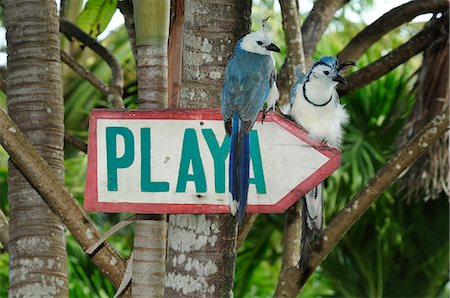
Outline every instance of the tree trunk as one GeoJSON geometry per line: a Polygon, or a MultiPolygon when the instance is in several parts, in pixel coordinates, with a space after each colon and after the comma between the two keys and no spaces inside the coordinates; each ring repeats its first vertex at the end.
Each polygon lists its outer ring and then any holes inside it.
{"type": "MultiPolygon", "coordinates": [[[[167,45],[168,41],[170,0],[149,1],[145,0],[134,0],[133,4],[136,38],[136,49],[138,88],[138,100],[140,108],[155,109],[162,109],[167,108],[168,94],[167,86],[168,74],[168,64],[167,60],[168,50],[167,45]]],[[[166,250],[167,236],[167,221],[165,215],[137,215],[133,253],[132,297],[160,297],[164,296],[165,282],[166,250]]]]}
{"type": "Polygon", "coordinates": [[[242,1],[234,0],[230,1],[222,0],[208,1],[204,0],[188,0],[185,6],[185,24],[182,89],[180,103],[180,108],[211,107],[218,107],[220,103],[220,95],[223,85],[223,76],[228,59],[231,55],[236,43],[239,38],[248,33],[250,21],[251,1],[247,0],[242,1]]]}
{"type": "MultiPolygon", "coordinates": [[[[169,217],[168,261],[166,269],[167,273],[166,297],[184,296],[195,297],[227,297],[232,295],[234,275],[236,230],[236,220],[229,215],[173,215],[169,217]]],[[[223,85],[223,74],[228,60],[238,39],[248,32],[251,8],[251,1],[243,1],[235,0],[231,1],[217,0],[213,1],[197,0],[186,1],[185,10],[185,20],[182,86],[180,101],[180,107],[184,108],[207,107],[216,107],[220,105],[220,95],[223,85]]]]}
{"type": "MultiPolygon", "coordinates": [[[[60,58],[59,25],[55,1],[23,0],[4,0],[5,20],[7,30],[8,52],[7,95],[9,114],[31,141],[43,157],[48,162],[60,179],[64,180],[64,155],[63,148],[64,126],[64,110],[60,58]]],[[[61,297],[68,296],[68,285],[64,227],[61,221],[49,208],[40,196],[30,185],[15,166],[9,162],[8,192],[10,211],[10,238],[9,247],[10,297],[32,296],[51,297],[61,297]]]]}

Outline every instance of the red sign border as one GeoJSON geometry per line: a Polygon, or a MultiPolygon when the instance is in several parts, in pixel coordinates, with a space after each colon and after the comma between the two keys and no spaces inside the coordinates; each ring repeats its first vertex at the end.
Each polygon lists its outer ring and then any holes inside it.
{"type": "MultiPolygon", "coordinates": [[[[108,212],[122,212],[152,214],[174,214],[189,213],[193,214],[208,213],[230,213],[228,205],[206,204],[163,204],[118,202],[98,202],[97,153],[97,128],[96,121],[100,119],[158,119],[199,120],[222,120],[220,109],[216,108],[203,108],[205,109],[173,110],[134,110],[122,111],[102,109],[94,109],[90,116],[88,158],[88,167],[86,177],[86,185],[84,203],[85,211],[108,212]]],[[[273,122],[289,132],[296,137],[313,147],[327,157],[328,161],[309,177],[299,184],[277,203],[273,205],[249,205],[246,213],[282,213],[296,202],[306,193],[332,174],[340,166],[340,152],[336,149],[308,139],[307,134],[303,129],[293,122],[286,119],[276,113],[269,112],[264,122],[273,122]]],[[[262,120],[260,113],[258,121],[262,120]]]]}

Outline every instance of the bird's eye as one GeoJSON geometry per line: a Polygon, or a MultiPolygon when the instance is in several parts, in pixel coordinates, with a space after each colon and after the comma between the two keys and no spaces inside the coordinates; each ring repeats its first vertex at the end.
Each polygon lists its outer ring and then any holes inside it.
{"type": "Polygon", "coordinates": [[[329,71],[324,71],[325,76],[326,75],[329,75],[329,71]]]}
{"type": "Polygon", "coordinates": [[[264,43],[261,41],[257,41],[257,43],[258,45],[262,45],[264,43]]]}

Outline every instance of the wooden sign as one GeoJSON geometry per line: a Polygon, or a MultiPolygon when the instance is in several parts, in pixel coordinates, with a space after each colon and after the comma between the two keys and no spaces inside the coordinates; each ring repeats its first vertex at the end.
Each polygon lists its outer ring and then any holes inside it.
{"type": "MultiPolygon", "coordinates": [[[[149,213],[163,214],[168,213],[229,213],[228,173],[229,139],[226,135],[221,114],[219,109],[198,109],[193,110],[135,111],[122,112],[103,110],[95,110],[91,113],[89,135],[87,180],[84,206],[87,211],[149,213]]],[[[300,197],[322,181],[338,168],[340,161],[339,151],[311,141],[307,137],[307,133],[295,124],[276,114],[269,113],[262,125],[259,119],[251,132],[250,143],[251,160],[248,213],[281,213],[295,203],[300,197]]]]}

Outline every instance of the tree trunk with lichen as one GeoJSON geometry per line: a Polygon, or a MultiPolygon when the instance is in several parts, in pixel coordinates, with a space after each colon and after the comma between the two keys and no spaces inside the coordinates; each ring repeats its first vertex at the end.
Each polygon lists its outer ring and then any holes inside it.
{"type": "Polygon", "coordinates": [[[249,29],[251,6],[251,1],[234,1],[217,0],[213,1],[197,0],[186,1],[185,10],[185,25],[182,86],[180,108],[211,107],[218,107],[220,103],[220,94],[223,84],[223,74],[228,60],[238,39],[247,33],[249,29]]]}
{"type": "MultiPolygon", "coordinates": [[[[168,250],[166,297],[184,296],[195,297],[227,297],[232,295],[234,275],[236,227],[236,220],[226,213],[225,215],[173,215],[169,217],[168,250]]],[[[238,39],[247,33],[249,29],[251,6],[251,1],[242,1],[236,0],[230,1],[218,0],[214,1],[192,0],[185,3],[185,23],[182,85],[180,103],[180,108],[216,107],[220,106],[220,94],[223,84],[223,76],[227,62],[238,39]]]]}
{"type": "MultiPolygon", "coordinates": [[[[42,156],[50,165],[60,179],[64,180],[64,154],[63,150],[64,118],[63,96],[60,59],[59,25],[55,1],[5,0],[4,5],[8,47],[7,97],[9,115],[19,126],[42,156]]],[[[68,297],[67,256],[65,246],[66,242],[64,226],[61,221],[50,209],[42,198],[28,182],[14,164],[10,162],[8,176],[10,216],[9,268],[10,278],[9,297],[33,296],[50,297],[68,297]]]]}

